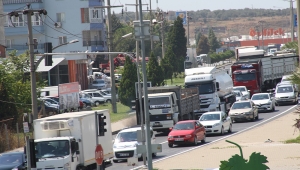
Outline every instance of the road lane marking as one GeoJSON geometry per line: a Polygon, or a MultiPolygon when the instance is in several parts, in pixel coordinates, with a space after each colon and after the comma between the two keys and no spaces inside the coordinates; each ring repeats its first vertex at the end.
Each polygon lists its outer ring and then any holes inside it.
{"type": "MultiPolygon", "coordinates": [[[[163,158],[153,161],[153,163],[156,163],[164,160],[167,159],[171,158],[184,153],[189,152],[196,149],[215,143],[222,140],[239,134],[251,129],[269,121],[278,117],[295,108],[298,105],[294,105],[294,106],[282,112],[281,113],[270,118],[256,124],[247,128],[230,135],[217,139],[206,144],[201,145],[196,147],[194,147],[190,149],[177,153],[163,158]]],[[[140,168],[144,167],[144,165],[134,168],[129,170],[136,170],[140,168]]],[[[159,144],[167,143],[167,141],[163,142],[159,144]]]]}

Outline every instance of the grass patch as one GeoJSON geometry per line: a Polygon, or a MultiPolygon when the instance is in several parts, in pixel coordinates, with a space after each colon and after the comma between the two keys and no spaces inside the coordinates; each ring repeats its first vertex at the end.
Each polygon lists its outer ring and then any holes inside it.
{"type": "Polygon", "coordinates": [[[167,79],[166,81],[166,85],[178,85],[179,87],[179,85],[183,86],[184,84],[184,78],[173,78],[173,83],[171,83],[171,79],[167,79]]]}
{"type": "Polygon", "coordinates": [[[284,143],[288,143],[286,144],[293,143],[299,143],[300,145],[300,136],[296,137],[298,138],[286,140],[284,143]]]}
{"type": "Polygon", "coordinates": [[[96,110],[100,110],[107,109],[109,110],[111,122],[116,122],[125,118],[132,116],[132,115],[127,114],[131,112],[131,109],[128,107],[124,105],[119,102],[117,102],[117,113],[113,113],[112,109],[112,105],[110,103],[106,103],[103,105],[98,106],[100,107],[94,107],[91,109],[96,110]]]}
{"type": "MultiPolygon", "coordinates": [[[[236,146],[228,146],[226,147],[213,147],[210,149],[220,149],[233,148],[239,148],[236,146]]],[[[247,147],[245,146],[240,146],[243,147],[247,147]]]]}

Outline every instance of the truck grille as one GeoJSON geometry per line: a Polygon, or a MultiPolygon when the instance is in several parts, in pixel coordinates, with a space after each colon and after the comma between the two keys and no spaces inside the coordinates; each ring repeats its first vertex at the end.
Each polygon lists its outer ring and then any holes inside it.
{"type": "MultiPolygon", "coordinates": [[[[170,118],[170,117],[166,115],[168,114],[162,114],[160,115],[150,115],[150,121],[162,121],[166,120],[172,120],[172,116],[171,119],[170,118]]],[[[169,113],[168,115],[170,115],[169,113]]]]}
{"type": "Polygon", "coordinates": [[[115,152],[115,156],[118,158],[124,158],[133,157],[134,153],[134,151],[123,151],[119,152],[115,152]]]}
{"type": "Polygon", "coordinates": [[[209,104],[205,104],[207,105],[200,105],[200,108],[208,108],[209,106],[209,104]]]}

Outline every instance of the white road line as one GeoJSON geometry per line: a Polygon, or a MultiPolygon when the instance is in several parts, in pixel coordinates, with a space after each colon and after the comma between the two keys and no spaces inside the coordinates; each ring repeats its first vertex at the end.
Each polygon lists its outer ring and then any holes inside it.
{"type": "MultiPolygon", "coordinates": [[[[192,151],[193,150],[212,144],[227,138],[237,135],[246,131],[262,124],[266,122],[276,118],[295,108],[298,105],[294,105],[294,106],[288,109],[283,112],[268,119],[258,123],[243,130],[237,132],[231,135],[226,136],[219,139],[213,141],[206,144],[201,145],[184,151],[178,153],[162,158],[152,162],[154,163],[159,162],[163,160],[168,159],[181,154],[192,151]]],[[[144,165],[137,167],[130,170],[136,170],[145,166],[144,165]]],[[[159,144],[162,144],[168,142],[166,141],[161,143],[159,144]]]]}

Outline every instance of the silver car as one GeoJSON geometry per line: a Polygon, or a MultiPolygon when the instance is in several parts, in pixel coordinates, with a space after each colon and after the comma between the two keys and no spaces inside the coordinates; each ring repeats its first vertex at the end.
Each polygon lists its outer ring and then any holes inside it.
{"type": "Polygon", "coordinates": [[[229,116],[230,116],[232,120],[236,122],[242,120],[249,120],[254,121],[259,119],[258,108],[251,100],[246,100],[242,101],[238,101],[233,104],[229,112],[229,116]]]}
{"type": "Polygon", "coordinates": [[[95,79],[92,83],[92,87],[100,90],[105,89],[106,89],[107,83],[102,79],[95,79]]]}

